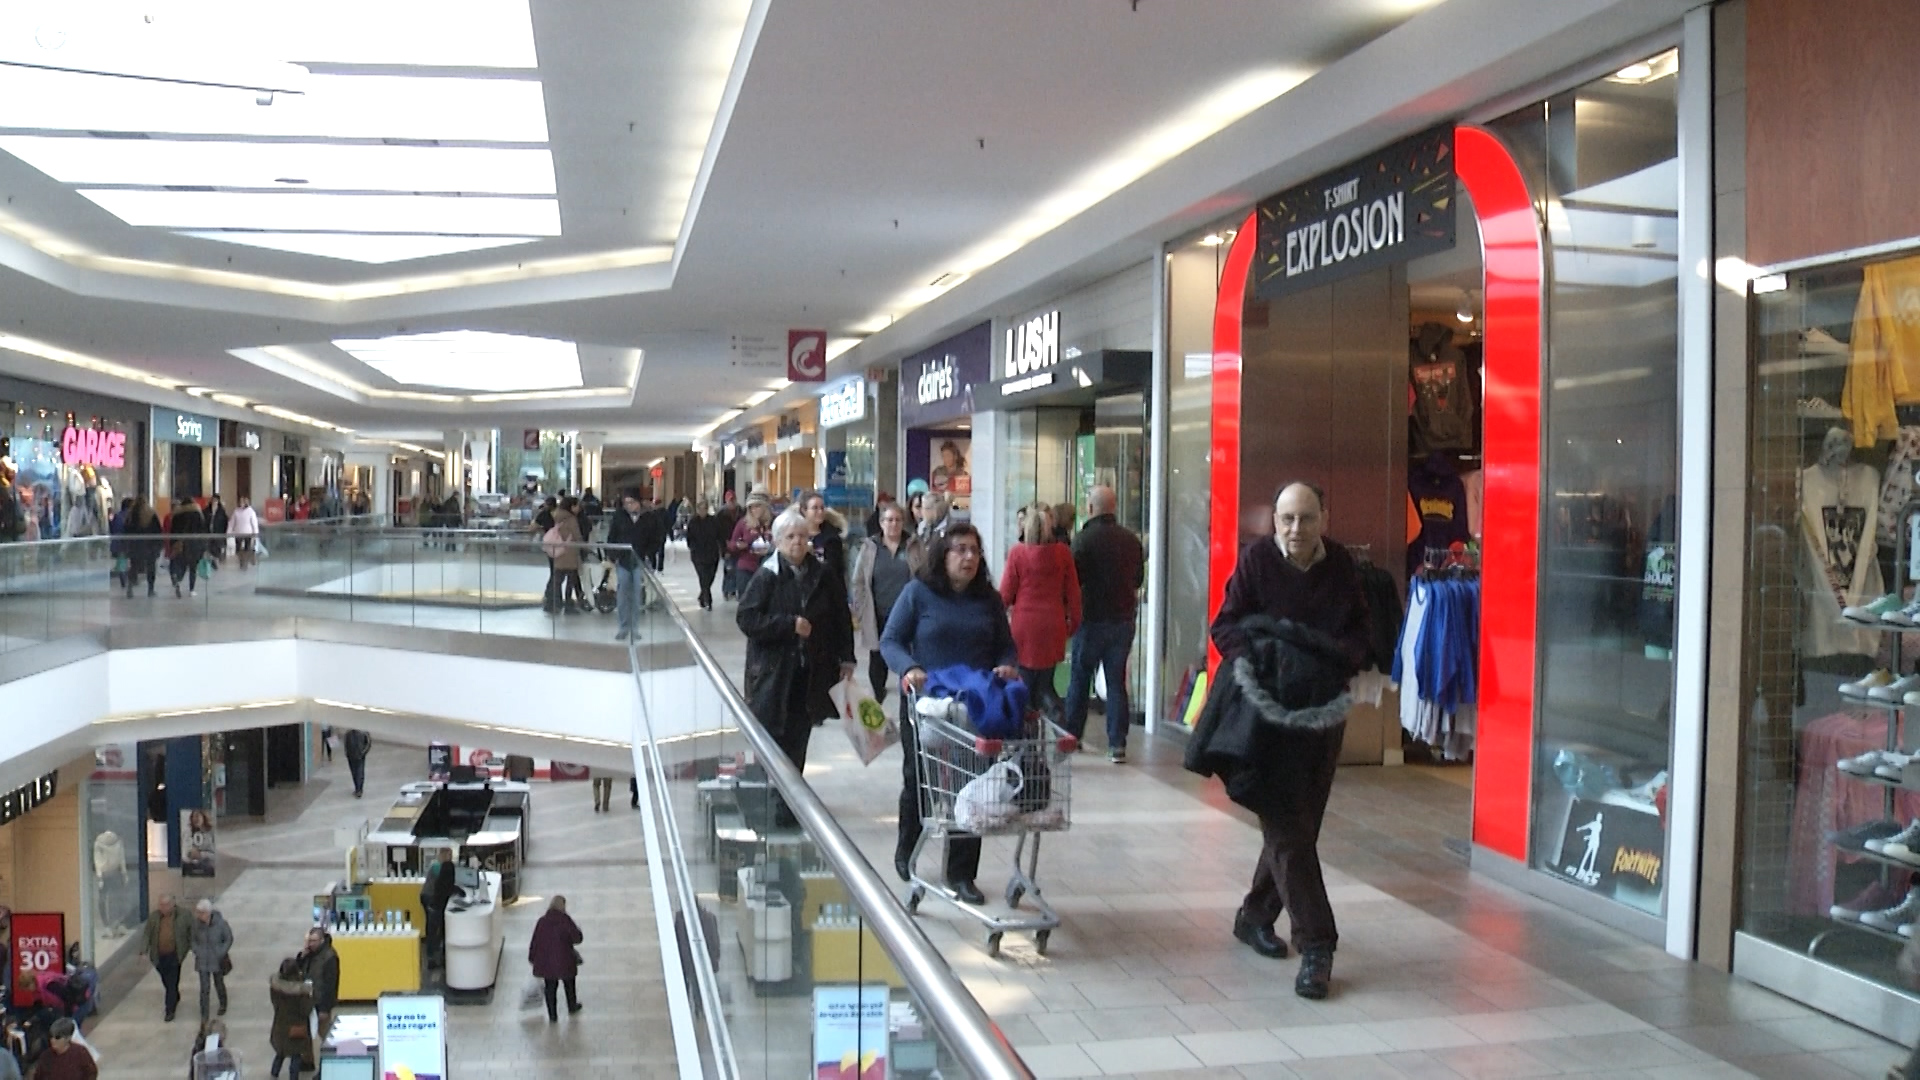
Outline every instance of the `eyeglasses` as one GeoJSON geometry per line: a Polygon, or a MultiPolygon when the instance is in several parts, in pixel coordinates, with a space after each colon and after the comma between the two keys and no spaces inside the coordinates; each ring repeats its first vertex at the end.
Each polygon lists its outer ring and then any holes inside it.
{"type": "Polygon", "coordinates": [[[981,556],[981,549],[977,547],[968,545],[956,545],[949,548],[949,554],[977,558],[981,556]]]}

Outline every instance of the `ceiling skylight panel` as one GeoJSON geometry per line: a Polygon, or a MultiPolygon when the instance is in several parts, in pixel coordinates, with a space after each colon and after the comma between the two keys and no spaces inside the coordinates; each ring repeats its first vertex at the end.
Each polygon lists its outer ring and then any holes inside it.
{"type": "MultiPolygon", "coordinates": [[[[306,7],[277,51],[292,62],[373,65],[533,69],[538,66],[528,0],[348,0],[331,0],[306,7]]],[[[259,0],[237,0],[250,6],[259,0]]]]}
{"type": "Polygon", "coordinates": [[[544,149],[483,147],[427,147],[356,144],[227,142],[196,140],[115,140],[65,136],[0,135],[0,149],[59,181],[70,184],[249,188],[273,190],[440,192],[554,195],[556,188],[550,152],[544,149]]]}
{"type": "Polygon", "coordinates": [[[372,339],[339,339],[333,345],[400,384],[489,392],[505,392],[577,388],[583,386],[577,346],[568,341],[477,331],[455,331],[372,339]]]}
{"type": "Polygon", "coordinates": [[[80,193],[130,225],[185,229],[245,229],[279,231],[313,231],[458,234],[465,235],[558,236],[561,231],[557,199],[421,196],[380,194],[358,195],[288,192],[223,192],[80,189],[80,193]]]}
{"type": "Polygon", "coordinates": [[[371,75],[314,75],[301,95],[276,95],[271,105],[260,106],[251,92],[161,83],[14,67],[0,67],[0,130],[110,132],[322,139],[398,139],[486,142],[545,143],[548,136],[541,84],[531,79],[484,79],[371,75]]]}
{"type": "Polygon", "coordinates": [[[182,232],[185,236],[279,251],[371,264],[382,264],[489,249],[533,242],[536,237],[471,237],[393,234],[258,232],[200,230],[182,232]]]}

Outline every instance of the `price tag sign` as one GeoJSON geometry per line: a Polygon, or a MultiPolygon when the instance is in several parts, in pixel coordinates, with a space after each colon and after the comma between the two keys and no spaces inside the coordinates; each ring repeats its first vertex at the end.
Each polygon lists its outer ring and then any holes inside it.
{"type": "Polygon", "coordinates": [[[64,914],[25,913],[15,912],[11,920],[10,945],[14,959],[13,1005],[25,1007],[33,1005],[38,997],[41,973],[64,971],[64,914]]]}

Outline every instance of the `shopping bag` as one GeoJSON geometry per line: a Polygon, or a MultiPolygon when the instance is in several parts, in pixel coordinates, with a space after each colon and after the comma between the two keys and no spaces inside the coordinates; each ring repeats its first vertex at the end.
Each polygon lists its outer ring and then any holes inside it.
{"type": "Polygon", "coordinates": [[[263,558],[267,557],[269,553],[263,537],[255,537],[253,550],[256,558],[263,558]]]}
{"type": "Polygon", "coordinates": [[[215,571],[215,563],[209,555],[203,554],[200,558],[197,565],[198,575],[202,580],[211,578],[215,571]]]}
{"type": "Polygon", "coordinates": [[[1013,801],[1024,785],[1024,778],[1018,765],[1011,760],[997,762],[962,787],[954,802],[955,821],[961,829],[971,832],[979,832],[1007,823],[1017,811],[1013,801]]]}
{"type": "Polygon", "coordinates": [[[531,979],[524,988],[519,1005],[520,1012],[529,1012],[539,1010],[544,1007],[544,991],[542,982],[538,979],[531,979]]]}
{"type": "Polygon", "coordinates": [[[868,765],[888,747],[901,741],[897,722],[886,714],[885,709],[869,690],[859,684],[852,676],[835,684],[829,694],[840,717],[843,729],[863,765],[868,765]]]}
{"type": "Polygon", "coordinates": [[[130,569],[130,559],[126,556],[119,556],[114,560],[112,573],[116,575],[125,575],[130,569]]]}

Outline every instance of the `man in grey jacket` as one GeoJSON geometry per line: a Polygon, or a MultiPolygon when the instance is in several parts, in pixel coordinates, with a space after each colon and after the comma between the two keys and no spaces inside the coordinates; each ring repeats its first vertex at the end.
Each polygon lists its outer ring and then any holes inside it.
{"type": "Polygon", "coordinates": [[[232,929],[209,900],[203,898],[197,902],[190,934],[195,969],[199,977],[199,999],[202,1028],[209,1018],[210,988],[217,991],[219,1015],[225,1015],[228,1008],[228,994],[224,976],[231,970],[229,956],[233,943],[232,929]]]}

